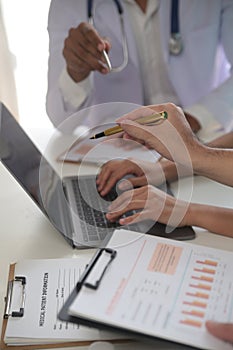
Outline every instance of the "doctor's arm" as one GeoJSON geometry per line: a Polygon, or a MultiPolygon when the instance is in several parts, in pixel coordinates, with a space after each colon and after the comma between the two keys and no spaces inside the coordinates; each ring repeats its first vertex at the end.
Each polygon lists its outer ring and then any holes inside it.
{"type": "Polygon", "coordinates": [[[67,37],[64,42],[63,55],[65,59],[66,63],[66,68],[68,73],[73,80],[73,81],[77,83],[82,81],[87,78],[92,71],[98,71],[103,74],[108,73],[108,69],[103,55],[103,50],[110,50],[110,45],[107,40],[102,39],[92,25],[86,22],[82,22],[75,28],[71,28],[67,37]]]}
{"type": "Polygon", "coordinates": [[[91,80],[89,75],[92,70],[98,70],[105,74],[106,67],[103,61],[103,57],[100,52],[104,47],[107,51],[110,47],[106,40],[101,39],[97,32],[87,23],[82,23],[82,21],[87,20],[86,9],[86,1],[82,2],[72,2],[51,0],[48,19],[49,49],[48,72],[48,86],[46,98],[46,109],[49,117],[54,125],[58,126],[67,118],[81,108],[88,106],[95,103],[91,80]],[[83,47],[83,43],[86,48],[90,49],[90,54],[83,47]],[[94,54],[98,55],[96,59],[92,58],[94,54]],[[89,44],[91,40],[94,44],[89,44]]]}
{"type": "MultiPolygon", "coordinates": [[[[218,122],[219,126],[222,126],[227,132],[232,124],[233,112],[233,65],[233,45],[232,41],[231,34],[233,19],[233,2],[231,1],[222,1],[221,16],[219,19],[219,34],[220,42],[218,46],[222,48],[229,64],[229,76],[223,83],[213,90],[208,95],[204,97],[193,106],[192,106],[186,110],[198,118],[199,114],[205,118],[215,120],[218,122]]],[[[220,51],[218,56],[218,65],[222,64],[219,58],[224,54],[220,51]]]]}

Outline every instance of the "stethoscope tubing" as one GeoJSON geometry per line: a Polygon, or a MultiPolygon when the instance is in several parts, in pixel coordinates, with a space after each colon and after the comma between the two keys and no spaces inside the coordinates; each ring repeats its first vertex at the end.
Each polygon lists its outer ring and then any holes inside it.
{"type": "MultiPolygon", "coordinates": [[[[127,66],[128,62],[128,47],[125,29],[124,23],[123,12],[124,14],[123,8],[120,1],[118,0],[113,0],[116,6],[119,16],[120,24],[121,28],[122,42],[123,56],[123,60],[121,64],[117,67],[113,67],[111,63],[110,59],[106,51],[107,50],[103,50],[103,54],[106,62],[106,64],[110,72],[120,72],[127,66]]],[[[94,27],[94,14],[95,10],[93,4],[93,0],[88,0],[87,3],[87,8],[88,20],[94,27]]]]}
{"type": "MultiPolygon", "coordinates": [[[[171,0],[171,18],[170,37],[168,45],[170,54],[176,56],[180,54],[183,50],[183,43],[182,38],[180,33],[179,22],[179,0],[171,0]]],[[[120,66],[116,67],[112,67],[112,65],[108,55],[106,51],[104,50],[103,54],[105,58],[106,64],[110,72],[119,72],[123,70],[127,66],[128,62],[128,48],[125,29],[124,24],[123,13],[124,13],[122,5],[119,0],[113,0],[116,6],[119,15],[121,30],[122,37],[123,57],[123,61],[120,66]]],[[[94,0],[87,0],[87,13],[89,22],[94,26],[94,0]]]]}

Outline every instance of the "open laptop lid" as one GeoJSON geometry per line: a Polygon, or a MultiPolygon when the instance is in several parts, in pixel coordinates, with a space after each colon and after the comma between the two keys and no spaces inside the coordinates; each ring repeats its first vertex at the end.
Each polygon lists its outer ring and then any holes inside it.
{"type": "MultiPolygon", "coordinates": [[[[71,208],[65,195],[63,184],[61,179],[48,161],[43,156],[24,131],[16,120],[2,103],[0,103],[0,158],[2,163],[19,183],[30,197],[33,199],[40,209],[49,219],[54,226],[72,246],[85,246],[82,236],[78,237],[73,228],[71,216],[71,208]]],[[[195,238],[195,233],[191,227],[183,227],[174,229],[172,233],[167,235],[165,231],[166,226],[157,222],[151,227],[150,234],[184,240],[195,238]]]]}
{"type": "Polygon", "coordinates": [[[16,120],[2,103],[0,103],[0,158],[2,163],[8,170],[27,193],[34,201],[40,209],[49,219],[52,223],[65,237],[73,246],[71,236],[73,231],[71,226],[71,222],[68,218],[69,214],[69,210],[62,186],[62,182],[60,178],[53,168],[46,160],[24,131],[16,120]]]}

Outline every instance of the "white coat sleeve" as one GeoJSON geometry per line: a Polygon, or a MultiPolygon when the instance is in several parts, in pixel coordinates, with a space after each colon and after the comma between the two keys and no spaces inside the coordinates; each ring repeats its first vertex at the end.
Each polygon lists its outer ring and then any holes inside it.
{"type": "Polygon", "coordinates": [[[208,95],[196,104],[187,109],[186,110],[197,118],[203,128],[208,127],[213,131],[222,128],[225,132],[231,130],[233,125],[233,42],[232,38],[233,20],[233,0],[222,0],[222,6],[221,17],[219,20],[219,30],[220,44],[228,61],[229,73],[228,78],[208,95]],[[200,120],[197,115],[201,116],[200,120]]]}
{"type": "Polygon", "coordinates": [[[78,83],[75,82],[69,75],[66,69],[63,69],[59,78],[58,85],[59,83],[59,88],[64,100],[64,102],[68,107],[68,105],[75,110],[79,109],[80,107],[87,98],[91,91],[91,81],[90,77],[88,77],[82,81],[78,83]]]}
{"type": "Polygon", "coordinates": [[[78,111],[80,107],[85,107],[85,105],[90,105],[93,97],[92,94],[91,79],[85,81],[78,85],[66,76],[66,63],[63,54],[64,41],[68,34],[70,28],[72,27],[76,28],[81,21],[87,21],[86,8],[86,1],[66,0],[52,0],[50,6],[48,20],[49,48],[48,73],[48,85],[46,99],[46,107],[47,113],[54,126],[59,127],[59,125],[71,115],[78,111]]]}

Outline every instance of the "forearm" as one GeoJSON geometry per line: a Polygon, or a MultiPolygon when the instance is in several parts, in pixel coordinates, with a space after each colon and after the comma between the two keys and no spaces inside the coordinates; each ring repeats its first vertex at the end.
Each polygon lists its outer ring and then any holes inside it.
{"type": "Polygon", "coordinates": [[[166,181],[170,183],[177,180],[179,177],[179,179],[183,177],[189,176],[191,175],[189,169],[188,169],[184,166],[175,164],[175,163],[171,161],[164,158],[161,158],[160,163],[162,166],[162,170],[163,170],[166,181]]]}
{"type": "Polygon", "coordinates": [[[226,134],[225,134],[216,139],[212,141],[207,144],[209,147],[222,148],[233,148],[233,132],[231,132],[226,134]]]}
{"type": "Polygon", "coordinates": [[[233,237],[233,209],[231,209],[220,207],[191,203],[187,212],[186,217],[187,218],[186,223],[190,225],[201,227],[208,230],[208,231],[226,236],[233,237]]]}
{"type": "Polygon", "coordinates": [[[233,166],[233,149],[224,149],[209,147],[200,142],[193,133],[181,110],[172,104],[165,104],[163,105],[156,105],[138,109],[118,119],[117,121],[125,132],[125,138],[131,138],[143,143],[149,148],[154,149],[158,152],[165,158],[187,168],[190,174],[194,173],[205,176],[228,185],[233,186],[233,178],[232,174],[233,166]],[[168,114],[168,119],[162,123],[154,126],[139,125],[134,121],[141,115],[151,114],[153,109],[156,113],[164,109],[168,114]]]}
{"type": "Polygon", "coordinates": [[[207,177],[224,184],[231,186],[233,186],[233,175],[232,177],[233,169],[233,150],[227,149],[209,148],[211,147],[202,146],[206,149],[200,152],[196,152],[192,158],[194,171],[196,173],[207,177]]]}

